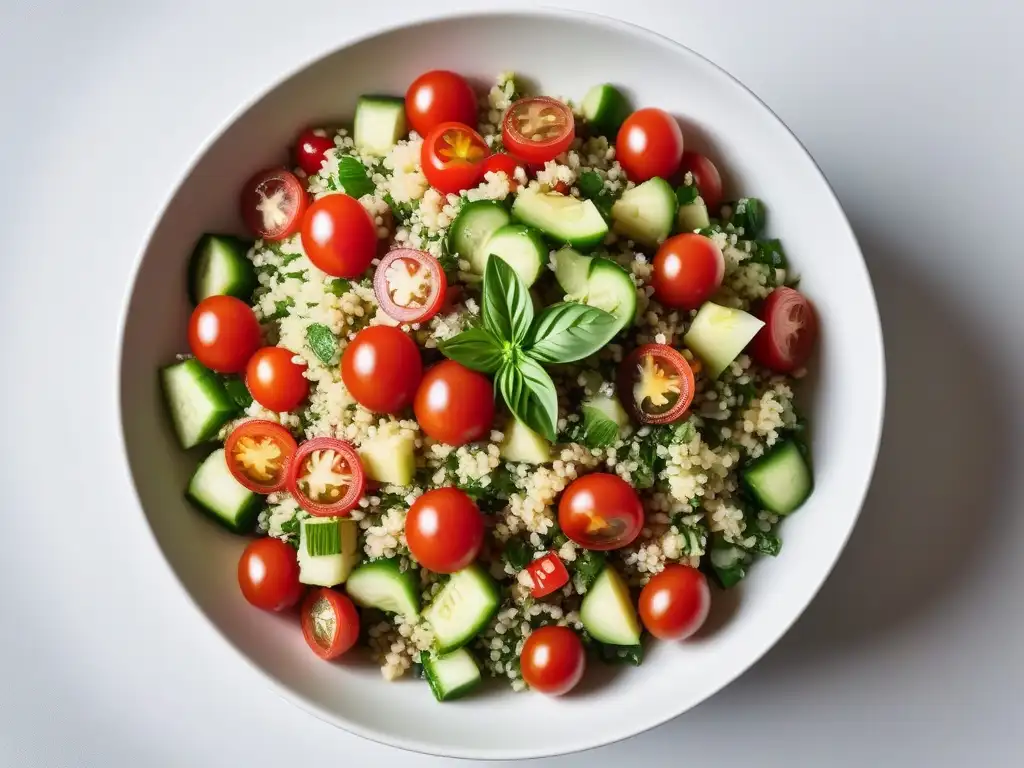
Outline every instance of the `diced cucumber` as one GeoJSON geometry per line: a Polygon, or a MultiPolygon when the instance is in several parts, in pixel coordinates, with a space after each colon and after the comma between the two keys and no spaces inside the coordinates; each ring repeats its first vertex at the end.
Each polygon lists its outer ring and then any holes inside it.
{"type": "Polygon", "coordinates": [[[642,245],[653,247],[660,245],[668,236],[676,222],[676,215],[678,203],[675,192],[669,183],[660,177],[654,177],[623,193],[621,197],[613,204],[611,212],[616,231],[642,245]]]}
{"type": "Polygon", "coordinates": [[[509,223],[493,233],[483,249],[483,268],[491,256],[497,256],[504,260],[523,280],[526,285],[530,286],[536,281],[547,262],[549,251],[538,231],[524,224],[509,223]]]}
{"type": "Polygon", "coordinates": [[[297,557],[300,570],[300,583],[328,587],[344,583],[351,573],[358,559],[357,540],[358,523],[350,519],[313,517],[300,520],[299,544],[297,557]],[[326,540],[334,544],[324,549],[321,543],[326,540]]]}
{"type": "Polygon", "coordinates": [[[584,597],[580,609],[580,618],[585,628],[595,640],[612,645],[633,646],[639,644],[641,631],[627,584],[611,565],[606,565],[584,597]]]}
{"type": "Polygon", "coordinates": [[[583,303],[605,310],[618,319],[621,328],[629,327],[635,317],[637,297],[636,288],[628,272],[616,263],[604,258],[596,258],[591,268],[585,295],[580,298],[583,303]]]}
{"type": "Polygon", "coordinates": [[[494,233],[511,222],[511,216],[507,208],[499,202],[491,200],[480,200],[464,203],[449,228],[447,236],[447,247],[450,252],[469,262],[474,273],[483,275],[488,253],[484,248],[494,233]]]}
{"type": "Polygon", "coordinates": [[[593,261],[592,257],[585,256],[568,247],[564,247],[557,252],[554,257],[554,270],[556,279],[563,290],[568,295],[584,294],[593,261]]]}
{"type": "Polygon", "coordinates": [[[595,409],[613,422],[621,429],[630,426],[630,418],[616,396],[598,395],[582,403],[584,408],[590,407],[595,409]]]}
{"type": "Polygon", "coordinates": [[[608,84],[600,84],[592,87],[586,94],[581,104],[581,111],[588,123],[600,134],[614,140],[620,127],[632,111],[631,105],[624,95],[615,86],[608,84]]]}
{"type": "Polygon", "coordinates": [[[384,156],[407,132],[404,99],[395,97],[375,95],[364,95],[358,99],[354,121],[353,139],[357,148],[373,155],[384,156]]]}
{"type": "Polygon", "coordinates": [[[566,244],[586,251],[602,243],[608,232],[608,225],[593,202],[551,192],[544,193],[526,189],[518,194],[512,208],[512,215],[520,221],[536,228],[559,244],[566,244]]]}
{"type": "Polygon", "coordinates": [[[462,696],[479,685],[482,679],[479,668],[472,656],[466,649],[461,648],[442,656],[435,655],[429,652],[421,652],[420,662],[423,667],[425,677],[436,699],[441,702],[453,700],[462,696]]]}
{"type": "Polygon", "coordinates": [[[788,515],[802,505],[809,496],[813,487],[811,470],[800,449],[793,440],[785,440],[774,447],[767,453],[750,464],[742,473],[743,480],[767,511],[782,515],[788,515]]]}
{"type": "Polygon", "coordinates": [[[370,562],[359,566],[348,577],[346,589],[351,599],[359,605],[413,618],[420,615],[420,599],[417,579],[412,570],[402,571],[397,560],[388,559],[370,562]]]}
{"type": "Polygon", "coordinates": [[[424,610],[422,615],[434,629],[437,653],[445,654],[463,646],[479,633],[490,620],[499,607],[500,595],[497,586],[491,577],[478,565],[474,564],[452,575],[448,581],[424,610]]]}
{"type": "Polygon", "coordinates": [[[705,302],[700,308],[683,339],[685,346],[700,357],[710,378],[717,379],[726,368],[735,360],[764,324],[761,320],[741,310],[722,306],[711,302],[705,302]]]}
{"type": "Polygon", "coordinates": [[[523,462],[531,464],[542,464],[552,460],[551,443],[512,415],[504,427],[504,438],[500,447],[500,456],[508,462],[523,462]]]}
{"type": "Polygon", "coordinates": [[[679,232],[692,232],[710,227],[711,222],[706,206],[702,200],[698,199],[697,201],[679,207],[676,223],[676,227],[679,232]]]}
{"type": "Polygon", "coordinates": [[[201,463],[192,477],[186,490],[186,498],[200,510],[228,529],[236,533],[247,533],[253,530],[260,511],[264,505],[263,497],[247,489],[236,480],[228,468],[223,447],[212,453],[201,463]]]}
{"type": "Polygon", "coordinates": [[[189,297],[194,305],[206,298],[215,295],[230,295],[249,302],[253,292],[258,285],[254,266],[247,257],[250,243],[234,236],[228,235],[204,234],[199,239],[191,255],[188,269],[189,297]]]}
{"type": "Polygon", "coordinates": [[[220,428],[238,413],[238,408],[227,392],[221,380],[211,371],[194,359],[189,359],[164,367],[161,372],[162,387],[175,430],[182,448],[188,449],[215,438],[220,428]]]}
{"type": "Polygon", "coordinates": [[[412,484],[415,471],[415,437],[409,433],[392,433],[369,438],[357,449],[364,470],[368,478],[382,484],[390,484],[404,486],[412,484]]]}

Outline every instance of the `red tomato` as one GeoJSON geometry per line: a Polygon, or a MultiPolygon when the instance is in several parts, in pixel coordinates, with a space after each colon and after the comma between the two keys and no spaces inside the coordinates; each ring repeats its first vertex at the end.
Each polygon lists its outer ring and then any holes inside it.
{"type": "Polygon", "coordinates": [[[396,249],[391,251],[382,259],[375,272],[374,287],[379,304],[385,313],[394,319],[404,323],[422,323],[436,315],[444,303],[447,287],[447,278],[437,259],[426,252],[409,249],[396,249]]]}
{"type": "Polygon", "coordinates": [[[520,657],[521,671],[524,680],[531,689],[543,693],[556,696],[565,694],[575,687],[581,679],[585,670],[586,662],[583,645],[577,634],[567,627],[551,625],[535,629],[524,643],[520,657]]]}
{"type": "Polygon", "coordinates": [[[421,136],[425,136],[442,123],[455,122],[472,126],[477,124],[477,100],[472,88],[466,80],[456,73],[444,70],[434,70],[423,74],[414,81],[407,91],[405,102],[407,119],[412,128],[421,136]]]}
{"type": "Polygon", "coordinates": [[[685,151],[682,156],[682,161],[680,169],[680,174],[691,173],[693,177],[693,183],[697,188],[708,210],[713,214],[720,207],[723,197],[723,187],[720,173],[712,161],[705,156],[692,151],[685,151]]]}
{"type": "Polygon", "coordinates": [[[407,544],[412,555],[424,568],[439,573],[453,573],[469,566],[476,558],[482,545],[484,536],[484,521],[480,510],[465,492],[453,487],[446,487],[426,492],[415,501],[408,511],[405,523],[405,533],[407,544]]]}
{"type": "Polygon", "coordinates": [[[379,413],[395,413],[408,407],[412,402],[423,375],[421,358],[418,347],[410,337],[399,329],[388,326],[370,326],[360,331],[345,349],[341,361],[341,379],[351,395],[368,410],[379,413]]]}
{"type": "Polygon", "coordinates": [[[640,500],[634,489],[617,475],[602,473],[593,473],[579,478],[570,484],[560,499],[558,513],[559,525],[566,536],[584,548],[594,550],[612,550],[626,546],[636,539],[643,527],[644,513],[640,500]]]}
{"type": "Polygon", "coordinates": [[[341,656],[354,646],[359,637],[360,619],[356,607],[348,596],[328,588],[319,588],[310,592],[303,602],[300,610],[303,635],[308,645],[319,657],[328,660],[341,656]]]}
{"type": "Polygon", "coordinates": [[[489,172],[502,172],[506,174],[510,181],[514,182],[515,170],[524,165],[507,153],[498,152],[489,156],[484,163],[484,170],[485,174],[489,172]]]}
{"type": "Polygon", "coordinates": [[[653,271],[652,283],[655,297],[664,306],[674,309],[696,309],[714,294],[722,283],[725,269],[724,257],[720,248],[709,238],[693,233],[683,233],[669,238],[659,248],[652,263],[653,271]]]}
{"type": "Polygon", "coordinates": [[[298,138],[295,150],[296,161],[300,168],[308,175],[312,176],[319,172],[328,151],[334,149],[335,145],[333,139],[326,135],[322,135],[310,128],[302,133],[298,138]]]}
{"type": "Polygon", "coordinates": [[[641,591],[638,608],[643,624],[652,635],[662,640],[681,640],[692,636],[704,623],[709,613],[711,601],[710,591],[706,577],[697,569],[679,564],[671,564],[658,574],[654,575],[641,591]]]}
{"type": "Polygon", "coordinates": [[[225,295],[209,296],[199,303],[191,315],[188,332],[190,349],[198,361],[208,368],[220,373],[237,373],[244,369],[251,356],[255,353],[261,342],[260,326],[252,309],[243,300],[225,295]]]}
{"type": "Polygon", "coordinates": [[[758,363],[781,373],[789,373],[805,365],[814,348],[818,333],[818,323],[816,313],[810,301],[794,288],[778,287],[764,301],[757,315],[766,323],[752,341],[750,352],[758,363]]]}
{"type": "Polygon", "coordinates": [[[448,122],[437,126],[425,137],[421,151],[421,162],[424,175],[430,184],[444,194],[456,194],[476,186],[483,179],[485,161],[490,151],[480,134],[469,127],[460,123],[448,122]]]}
{"type": "Polygon", "coordinates": [[[666,344],[646,344],[635,349],[621,365],[619,375],[620,398],[637,420],[647,424],[665,424],[678,420],[686,411],[692,402],[695,390],[694,374],[687,360],[676,350],[666,344]]]}
{"type": "Polygon", "coordinates": [[[626,119],[619,131],[616,141],[616,156],[631,181],[640,183],[656,176],[668,179],[680,169],[684,147],[682,132],[676,120],[665,111],[655,108],[644,108],[635,112],[626,119]]]}
{"type": "Polygon", "coordinates": [[[357,278],[368,268],[377,251],[377,237],[376,226],[368,213],[357,200],[341,193],[328,195],[316,201],[309,207],[302,224],[302,246],[310,261],[318,268],[329,275],[342,278],[357,278]]]}
{"type": "Polygon", "coordinates": [[[525,569],[530,576],[532,584],[531,593],[533,597],[540,598],[551,594],[567,584],[569,579],[568,571],[556,552],[550,552],[530,563],[525,569]]]}
{"type": "Polygon", "coordinates": [[[241,210],[244,221],[253,234],[263,239],[276,241],[286,238],[299,230],[308,204],[306,191],[296,176],[285,169],[269,169],[257,173],[244,185],[241,197],[241,210]]]}
{"type": "Polygon", "coordinates": [[[267,410],[283,413],[295,410],[308,394],[309,382],[303,375],[307,368],[305,364],[295,363],[293,352],[281,347],[262,347],[250,358],[246,370],[246,384],[252,397],[267,410]]]}
{"type": "Polygon", "coordinates": [[[427,371],[415,395],[414,408],[416,419],[425,433],[436,441],[458,446],[481,439],[489,433],[494,417],[494,396],[492,382],[481,373],[471,370],[454,361],[448,360],[436,365],[427,371]]]}
{"type": "Polygon", "coordinates": [[[255,607],[270,611],[282,611],[295,605],[302,595],[303,588],[299,580],[299,571],[295,549],[280,539],[266,537],[252,541],[245,549],[239,561],[237,571],[240,588],[246,600],[255,607]]]}
{"type": "Polygon", "coordinates": [[[532,97],[518,100],[512,104],[505,114],[502,128],[503,144],[510,153],[531,163],[545,163],[568,149],[575,136],[574,117],[572,111],[564,102],[548,97],[532,97]]]}
{"type": "Polygon", "coordinates": [[[234,429],[225,443],[225,454],[228,467],[232,474],[243,486],[256,493],[267,494],[283,489],[286,483],[288,466],[297,448],[295,438],[281,425],[267,420],[252,420],[243,423],[234,429]]]}
{"type": "Polygon", "coordinates": [[[357,454],[350,444],[335,438],[321,437],[305,441],[298,448],[289,466],[287,485],[289,491],[306,511],[315,516],[342,516],[347,514],[363,496],[366,480],[364,471],[357,454]]]}

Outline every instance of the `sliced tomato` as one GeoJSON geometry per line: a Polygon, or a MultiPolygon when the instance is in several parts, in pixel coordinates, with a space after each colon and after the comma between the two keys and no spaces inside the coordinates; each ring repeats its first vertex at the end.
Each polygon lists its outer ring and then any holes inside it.
{"type": "Polygon", "coordinates": [[[750,353],[759,364],[782,373],[789,373],[805,365],[813,350],[818,334],[818,323],[816,314],[810,301],[798,291],[789,287],[778,287],[766,298],[757,315],[766,323],[751,343],[750,353]]]}
{"type": "Polygon", "coordinates": [[[566,585],[569,579],[568,571],[556,552],[550,552],[528,564],[526,570],[532,581],[531,593],[532,597],[540,598],[551,594],[566,585]]]}
{"type": "Polygon", "coordinates": [[[490,155],[484,163],[484,170],[485,174],[489,172],[502,172],[506,174],[510,181],[515,185],[515,170],[525,165],[506,153],[500,152],[490,155]]]}
{"type": "Polygon", "coordinates": [[[675,421],[681,417],[690,406],[695,392],[695,384],[693,372],[687,360],[676,350],[666,344],[648,344],[637,347],[621,365],[619,377],[620,397],[638,420],[648,424],[663,424],[675,421]]]}
{"type": "Polygon", "coordinates": [[[426,252],[410,249],[396,249],[391,251],[382,259],[375,272],[374,287],[379,304],[385,313],[394,319],[404,323],[424,322],[438,313],[444,303],[447,287],[447,279],[436,258],[426,252]]]}
{"type": "Polygon", "coordinates": [[[689,150],[683,152],[680,170],[681,174],[691,173],[693,181],[704,201],[706,207],[713,217],[716,214],[723,200],[723,186],[720,174],[714,163],[705,156],[689,150]]]}
{"type": "Polygon", "coordinates": [[[288,237],[299,230],[308,204],[307,194],[302,184],[294,174],[287,170],[278,168],[261,171],[252,177],[243,188],[241,196],[241,212],[246,225],[254,235],[263,239],[275,241],[288,237]]]}
{"type": "Polygon", "coordinates": [[[289,491],[306,511],[315,516],[342,516],[347,514],[363,496],[366,480],[363,468],[356,452],[350,444],[335,438],[321,437],[306,441],[299,446],[289,467],[287,486],[289,491]]]}
{"type": "Polygon", "coordinates": [[[310,129],[303,132],[299,137],[296,144],[295,153],[297,163],[307,175],[312,176],[319,172],[328,152],[335,147],[334,140],[323,131],[310,129]]]}
{"type": "Polygon", "coordinates": [[[567,149],[575,137],[574,117],[572,111],[564,102],[548,97],[535,97],[517,100],[506,112],[502,126],[503,144],[510,153],[531,163],[543,163],[553,159],[567,149]]]}
{"type": "Polygon", "coordinates": [[[421,151],[421,165],[428,182],[439,191],[446,194],[456,194],[476,186],[483,177],[485,161],[489,154],[489,148],[481,135],[468,126],[460,123],[448,122],[435,127],[424,140],[421,151]]]}
{"type": "Polygon", "coordinates": [[[283,489],[286,485],[289,465],[297,449],[297,443],[293,436],[280,424],[266,420],[252,420],[243,423],[234,429],[225,442],[225,456],[230,473],[244,486],[255,493],[268,494],[283,489]]]}
{"type": "Polygon", "coordinates": [[[353,602],[348,596],[329,588],[319,588],[310,592],[303,602],[300,610],[303,635],[310,648],[320,657],[326,660],[337,658],[352,648],[358,639],[360,628],[359,614],[353,602]]]}

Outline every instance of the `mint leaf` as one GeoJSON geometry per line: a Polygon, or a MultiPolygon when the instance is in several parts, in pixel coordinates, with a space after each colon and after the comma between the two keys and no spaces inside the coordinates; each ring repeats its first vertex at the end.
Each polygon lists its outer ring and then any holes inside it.
{"type": "Polygon", "coordinates": [[[483,325],[501,342],[519,346],[526,336],[533,320],[533,304],[527,287],[520,276],[500,257],[492,255],[488,260],[485,270],[483,285],[482,310],[483,325]]]}
{"type": "Polygon", "coordinates": [[[574,362],[595,353],[609,342],[618,330],[618,323],[611,314],[596,307],[578,303],[559,303],[551,306],[542,311],[532,325],[524,344],[524,352],[537,361],[544,363],[565,363],[574,362]]]}
{"type": "Polygon", "coordinates": [[[527,357],[522,357],[518,366],[508,362],[498,371],[496,382],[500,393],[510,411],[521,421],[529,427],[554,443],[557,419],[557,392],[551,378],[537,362],[527,357]]]}
{"type": "Polygon", "coordinates": [[[485,328],[477,326],[472,327],[453,337],[439,343],[438,348],[446,357],[474,370],[486,373],[495,373],[503,362],[503,347],[493,333],[485,328]]]}
{"type": "Polygon", "coordinates": [[[592,406],[585,405],[582,409],[583,417],[583,444],[588,448],[594,449],[610,446],[618,440],[619,432],[619,425],[598,409],[592,406]]]}
{"type": "Polygon", "coordinates": [[[328,327],[322,324],[314,323],[307,327],[306,332],[307,344],[319,360],[326,365],[332,365],[338,352],[338,340],[328,327]]]}
{"type": "Polygon", "coordinates": [[[350,155],[339,157],[338,170],[339,181],[344,190],[345,194],[357,199],[375,191],[375,186],[370,178],[366,169],[358,159],[350,155]]]}

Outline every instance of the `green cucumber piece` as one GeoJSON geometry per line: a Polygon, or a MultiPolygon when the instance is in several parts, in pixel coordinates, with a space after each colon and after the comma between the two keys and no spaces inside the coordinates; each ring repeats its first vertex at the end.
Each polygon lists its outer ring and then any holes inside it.
{"type": "Polygon", "coordinates": [[[697,355],[705,365],[707,374],[711,379],[717,379],[742,352],[747,345],[764,325],[762,321],[750,314],[738,309],[726,307],[710,302],[705,302],[699,309],[683,339],[684,345],[697,355]]]}
{"type": "Polygon", "coordinates": [[[493,233],[485,245],[482,267],[486,268],[486,262],[493,256],[498,256],[508,264],[523,280],[527,286],[532,285],[538,278],[542,269],[547,263],[549,251],[538,231],[524,224],[507,224],[493,233]]]}
{"type": "Polygon", "coordinates": [[[804,503],[813,489],[813,483],[811,470],[798,445],[792,440],[785,440],[751,463],[742,473],[744,482],[765,509],[780,515],[788,515],[804,503]]]}
{"type": "Polygon", "coordinates": [[[365,152],[378,156],[384,156],[402,138],[407,134],[406,117],[404,99],[395,97],[375,95],[363,95],[358,100],[354,120],[353,139],[356,147],[365,152]]]}
{"type": "Polygon", "coordinates": [[[186,489],[186,498],[198,509],[229,530],[236,533],[250,533],[254,528],[260,511],[264,505],[264,497],[249,490],[236,480],[228,468],[224,448],[219,448],[202,461],[192,477],[186,489]]]}
{"type": "Polygon", "coordinates": [[[504,438],[500,447],[500,454],[503,459],[510,462],[522,462],[532,464],[542,464],[552,460],[551,443],[512,415],[504,427],[504,438]]]}
{"type": "Polygon", "coordinates": [[[480,670],[473,657],[466,649],[461,648],[445,655],[440,656],[427,652],[422,652],[420,658],[425,677],[435,698],[440,702],[448,701],[461,697],[479,685],[482,680],[480,670]]]}
{"type": "Polygon", "coordinates": [[[620,329],[631,325],[635,316],[637,297],[636,288],[628,272],[616,263],[604,258],[595,258],[587,283],[585,295],[578,298],[584,303],[609,312],[619,321],[620,329]]]}
{"type": "Polygon", "coordinates": [[[310,517],[300,521],[299,542],[297,557],[300,571],[299,581],[304,584],[329,587],[344,583],[351,573],[359,557],[357,545],[358,524],[354,520],[322,517],[310,517]],[[322,542],[333,538],[336,545],[320,554],[317,545],[323,546],[322,542]],[[334,528],[328,536],[328,529],[334,528]]]}
{"type": "Polygon", "coordinates": [[[556,280],[567,295],[573,295],[585,293],[587,282],[594,259],[583,255],[568,246],[557,251],[554,257],[554,269],[556,280]]]}
{"type": "Polygon", "coordinates": [[[472,272],[483,276],[488,254],[485,248],[489,240],[494,233],[511,222],[511,216],[506,207],[497,201],[489,200],[480,200],[465,203],[459,211],[449,228],[447,236],[447,247],[449,252],[455,254],[458,258],[468,261],[472,272]]]}
{"type": "Polygon", "coordinates": [[[622,195],[612,206],[611,213],[616,231],[639,244],[650,247],[657,247],[669,236],[675,224],[678,203],[675,192],[669,183],[661,178],[655,177],[625,191],[622,195]]]}
{"type": "Polygon", "coordinates": [[[230,235],[204,234],[199,239],[189,260],[188,273],[189,298],[194,305],[211,296],[224,295],[234,296],[249,302],[258,284],[254,266],[246,256],[252,243],[230,235]]]}
{"type": "Polygon", "coordinates": [[[238,414],[238,407],[228,394],[221,380],[211,371],[194,359],[191,358],[162,368],[160,375],[163,392],[179,443],[185,450],[214,439],[222,427],[232,418],[238,414]]]}
{"type": "Polygon", "coordinates": [[[632,107],[627,99],[615,86],[608,84],[598,84],[589,89],[581,103],[581,111],[588,123],[594,128],[595,132],[614,140],[622,124],[632,111],[632,107]]]}
{"type": "Polygon", "coordinates": [[[412,619],[420,615],[420,599],[417,578],[411,570],[401,571],[398,561],[390,559],[370,562],[359,566],[349,575],[346,585],[347,594],[360,606],[374,608],[391,613],[397,613],[412,619]]]}
{"type": "Polygon", "coordinates": [[[526,189],[518,194],[512,208],[512,215],[520,221],[538,229],[558,244],[567,244],[577,249],[588,250],[603,242],[608,232],[608,225],[593,202],[551,192],[542,192],[526,189]]]}
{"type": "Polygon", "coordinates": [[[486,626],[498,609],[500,602],[500,593],[493,579],[478,565],[474,564],[452,575],[448,581],[422,613],[434,629],[436,646],[438,654],[446,654],[461,647],[470,641],[486,626]]]}
{"type": "Polygon", "coordinates": [[[606,565],[584,597],[580,609],[580,618],[585,628],[594,639],[610,645],[627,646],[635,646],[639,644],[641,630],[628,588],[625,582],[614,568],[606,565]]]}
{"type": "Polygon", "coordinates": [[[415,471],[415,436],[407,433],[376,435],[365,440],[357,450],[364,470],[368,478],[380,484],[404,486],[412,484],[415,471]]]}
{"type": "Polygon", "coordinates": [[[676,223],[676,229],[680,232],[693,232],[710,227],[711,223],[707,208],[705,204],[702,200],[698,199],[697,201],[679,207],[676,223]]]}

